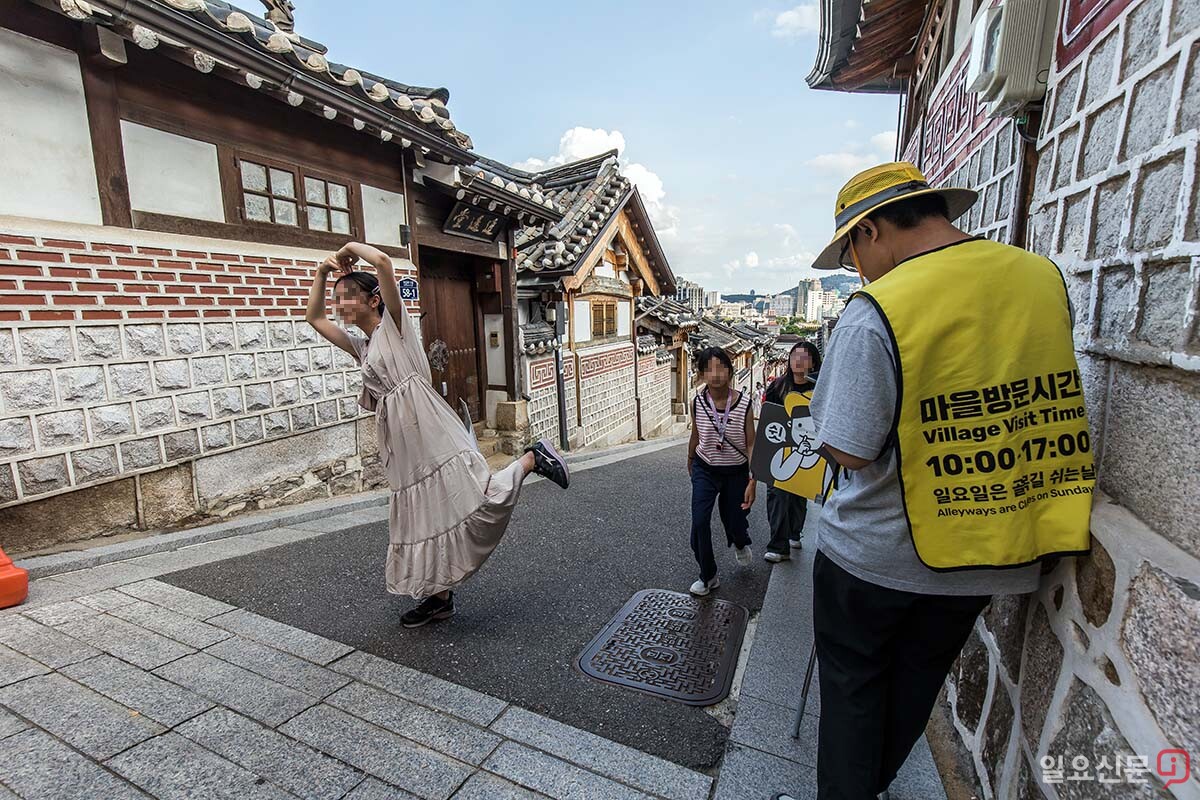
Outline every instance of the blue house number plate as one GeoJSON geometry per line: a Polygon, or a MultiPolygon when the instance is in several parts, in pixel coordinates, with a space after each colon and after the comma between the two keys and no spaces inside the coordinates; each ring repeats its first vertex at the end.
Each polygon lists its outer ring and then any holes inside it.
{"type": "Polygon", "coordinates": [[[398,282],[398,287],[401,299],[408,301],[415,301],[419,299],[419,292],[418,283],[416,279],[409,277],[405,277],[398,282]]]}

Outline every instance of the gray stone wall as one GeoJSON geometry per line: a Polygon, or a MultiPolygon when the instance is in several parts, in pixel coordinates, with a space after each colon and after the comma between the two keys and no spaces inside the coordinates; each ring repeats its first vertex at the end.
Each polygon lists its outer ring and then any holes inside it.
{"type": "Polygon", "coordinates": [[[1029,232],[1031,249],[1051,257],[1063,271],[1076,314],[1075,333],[1098,463],[1100,489],[1092,518],[1093,554],[1089,558],[1064,560],[1047,573],[1034,596],[997,598],[979,622],[949,680],[947,693],[958,732],[973,758],[984,798],[1200,797],[1194,761],[1200,753],[1196,700],[1200,695],[1200,454],[1200,346],[1196,324],[1200,270],[1197,146],[1200,135],[1200,5],[1193,0],[1141,0],[1134,3],[1072,63],[1054,70],[1041,133],[1029,232]],[[1098,759],[1107,758],[1109,780],[1117,758],[1147,757],[1147,784],[1070,779],[1071,775],[1096,774],[1098,759]],[[1193,761],[1192,779],[1167,787],[1156,774],[1158,753],[1171,747],[1189,750],[1193,761]],[[1065,781],[1042,783],[1044,761],[1064,759],[1065,781]],[[1081,773],[1070,764],[1073,757],[1087,757],[1091,768],[1081,773]]]}
{"type": "Polygon", "coordinates": [[[0,538],[8,552],[21,553],[95,536],[187,524],[240,511],[370,488],[381,484],[372,418],[358,419],[359,369],[349,356],[320,339],[297,315],[298,293],[306,293],[310,262],[285,262],[298,277],[278,277],[284,268],[268,264],[263,247],[251,246],[243,262],[237,243],[106,229],[75,230],[81,241],[65,241],[27,231],[9,238],[29,250],[0,251],[0,264],[21,277],[23,290],[49,293],[8,314],[22,318],[0,322],[0,538]],[[173,307],[157,312],[148,297],[172,297],[191,290],[190,277],[233,274],[222,270],[231,263],[241,270],[236,280],[254,279],[256,273],[287,282],[289,308],[246,306],[239,313],[206,307],[207,316],[173,307]],[[82,276],[45,286],[37,283],[96,269],[87,279],[119,282],[111,298],[127,301],[118,306],[78,296],[89,284],[82,276]],[[67,298],[83,299],[102,307],[63,312],[53,309],[67,298]],[[103,246],[128,256],[91,255],[92,237],[102,237],[103,246]],[[56,267],[66,256],[87,267],[56,267]]]}
{"type": "Polygon", "coordinates": [[[673,378],[673,369],[674,359],[669,353],[662,352],[641,357],[639,365],[639,395],[641,399],[642,415],[642,433],[644,437],[650,437],[674,421],[671,405],[671,382],[673,378]]]}
{"type": "Polygon", "coordinates": [[[576,354],[578,361],[580,412],[582,421],[583,447],[601,447],[631,441],[636,438],[636,414],[633,360],[636,356],[633,345],[629,343],[615,346],[604,346],[581,351],[576,354]]]}

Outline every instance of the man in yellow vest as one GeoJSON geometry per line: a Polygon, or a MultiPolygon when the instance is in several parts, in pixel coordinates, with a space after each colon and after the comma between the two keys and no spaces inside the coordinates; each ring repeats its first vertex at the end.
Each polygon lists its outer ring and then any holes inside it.
{"type": "Polygon", "coordinates": [[[913,164],[890,162],[858,174],[843,187],[835,204],[836,234],[813,267],[856,270],[865,284],[848,303],[831,336],[811,410],[822,452],[842,466],[842,475],[823,508],[814,568],[814,617],[821,697],[817,781],[821,800],[865,800],[884,794],[921,734],[952,664],[992,595],[1035,591],[1042,559],[1086,553],[1095,473],[1072,339],[1071,311],[1061,274],[1052,262],[1024,250],[968,235],[951,224],[977,200],[973,190],[931,188],[913,164]]]}

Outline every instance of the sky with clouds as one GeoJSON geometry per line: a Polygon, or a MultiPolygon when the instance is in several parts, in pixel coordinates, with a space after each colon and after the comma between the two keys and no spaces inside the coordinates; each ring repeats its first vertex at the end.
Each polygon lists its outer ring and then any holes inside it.
{"type": "Polygon", "coordinates": [[[837,189],[854,172],[893,157],[897,98],[810,91],[804,80],[813,64],[819,15],[815,2],[752,3],[699,0],[610,0],[604,4],[483,0],[422,4],[377,0],[295,0],[297,32],[328,45],[331,59],[414,85],[448,87],[451,115],[483,155],[525,168],[563,163],[610,149],[619,149],[624,173],[634,181],[648,207],[674,273],[715,291],[774,293],[814,275],[808,266],[832,233],[832,206],[837,189]]]}

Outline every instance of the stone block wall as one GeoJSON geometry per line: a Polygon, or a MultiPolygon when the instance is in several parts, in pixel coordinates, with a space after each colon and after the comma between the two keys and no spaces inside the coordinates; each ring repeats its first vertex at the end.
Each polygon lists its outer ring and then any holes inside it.
{"type": "Polygon", "coordinates": [[[651,437],[659,430],[673,422],[674,418],[671,407],[671,383],[673,379],[673,357],[665,352],[640,357],[639,366],[639,388],[638,393],[641,399],[642,417],[642,436],[651,437]]]}
{"type": "Polygon", "coordinates": [[[1030,248],[1053,259],[1063,271],[1076,316],[1075,335],[1097,456],[1100,490],[1092,517],[1093,555],[1062,561],[1046,574],[1039,592],[1027,598],[998,598],[980,620],[949,681],[948,696],[962,741],[973,756],[983,795],[989,798],[1200,797],[1196,763],[1200,748],[1195,698],[1200,697],[1200,531],[1200,341],[1196,327],[1200,280],[1200,179],[1197,153],[1200,130],[1200,5],[1191,0],[1134,0],[1072,63],[1054,66],[1038,147],[1038,164],[1030,213],[1030,248]],[[1148,757],[1148,784],[1070,780],[1071,775],[1097,774],[1098,759],[1107,758],[1109,780],[1117,758],[1148,757]],[[1192,779],[1166,787],[1156,773],[1159,752],[1176,747],[1191,753],[1192,779]],[[1049,785],[1041,781],[1044,759],[1064,758],[1065,781],[1049,785]],[[1088,758],[1089,770],[1073,769],[1073,757],[1088,758]]]}
{"type": "Polygon", "coordinates": [[[617,345],[592,348],[577,352],[579,382],[578,387],[583,438],[582,445],[586,447],[601,447],[631,441],[636,438],[636,414],[633,363],[636,353],[632,343],[622,343],[617,345]]]}
{"type": "MultiPolygon", "coordinates": [[[[556,443],[560,442],[555,358],[551,357],[527,361],[529,396],[529,431],[530,441],[547,438],[556,443]]],[[[576,396],[575,359],[573,354],[564,353],[563,364],[564,386],[566,397],[568,440],[572,440],[578,431],[576,396]]]]}
{"type": "Polygon", "coordinates": [[[96,535],[166,527],[252,508],[358,490],[380,483],[372,419],[358,420],[358,369],[350,357],[322,341],[302,319],[303,305],[320,253],[106,228],[60,228],[48,223],[0,229],[0,537],[10,551],[21,552],[96,535]]]}

